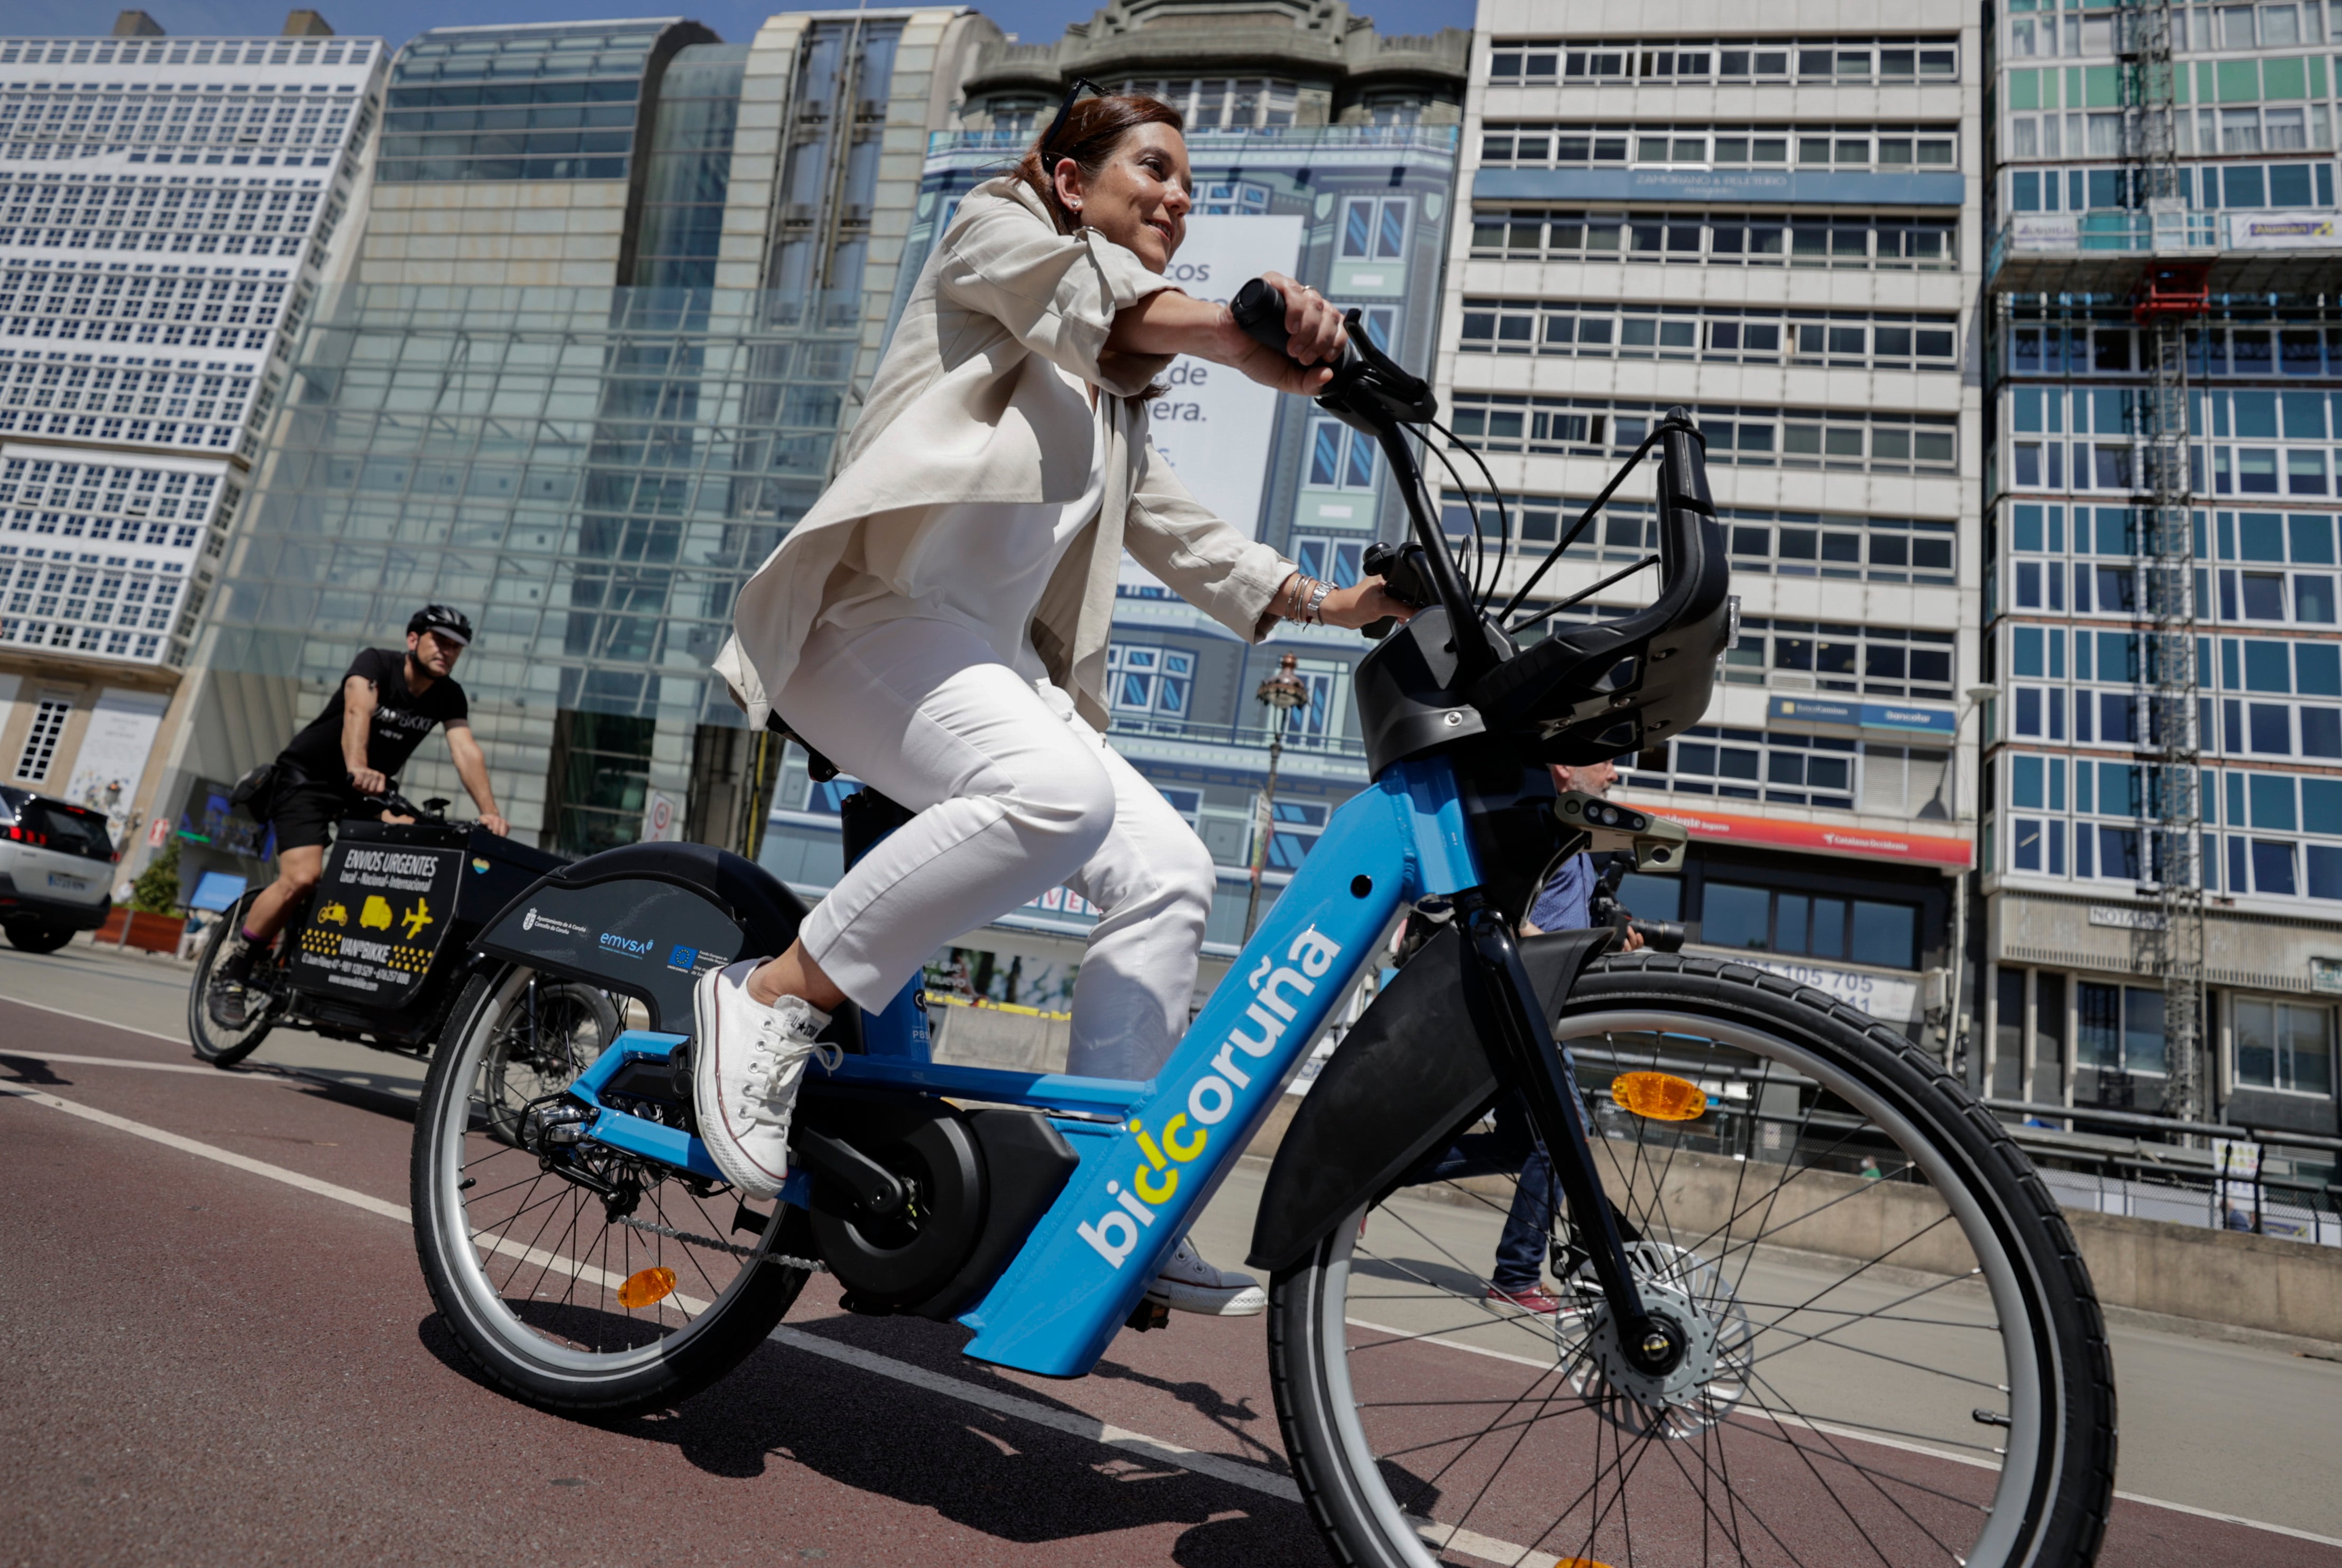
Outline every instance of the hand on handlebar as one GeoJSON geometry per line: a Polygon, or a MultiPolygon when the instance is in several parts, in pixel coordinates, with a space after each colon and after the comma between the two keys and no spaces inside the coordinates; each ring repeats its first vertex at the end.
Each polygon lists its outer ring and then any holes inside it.
{"type": "Polygon", "coordinates": [[[385,774],[370,767],[350,769],[347,775],[352,787],[359,794],[366,796],[378,796],[387,793],[388,782],[385,774]]]}
{"type": "Polygon", "coordinates": [[[482,813],[478,820],[480,825],[496,836],[509,836],[509,824],[500,814],[491,811],[482,813]]]}
{"type": "Polygon", "coordinates": [[[1361,629],[1385,618],[1405,623],[1416,610],[1386,589],[1382,577],[1366,577],[1352,586],[1333,589],[1319,608],[1323,623],[1349,629],[1361,629]]]}
{"type": "Polygon", "coordinates": [[[1226,353],[1224,360],[1251,379],[1289,394],[1310,396],[1323,390],[1333,379],[1329,365],[1338,358],[1348,343],[1341,313],[1324,297],[1280,273],[1264,273],[1263,279],[1283,295],[1287,339],[1281,351],[1257,342],[1237,324],[1233,314],[1223,307],[1222,331],[1226,353]]]}

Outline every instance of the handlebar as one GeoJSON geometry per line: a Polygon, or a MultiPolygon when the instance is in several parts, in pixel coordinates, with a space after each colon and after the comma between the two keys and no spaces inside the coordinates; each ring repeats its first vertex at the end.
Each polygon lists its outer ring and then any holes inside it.
{"type": "MultiPolygon", "coordinates": [[[[1535,761],[1577,763],[1614,757],[1679,733],[1703,714],[1735,622],[1727,558],[1705,473],[1703,438],[1686,409],[1672,406],[1500,610],[1486,613],[1438,524],[1416,456],[1402,432],[1416,426],[1439,431],[1458,452],[1472,449],[1436,424],[1437,400],[1426,382],[1397,366],[1360,328],[1360,311],[1346,312],[1349,338],[1316,402],[1321,408],[1378,442],[1410,517],[1412,544],[1376,545],[1364,564],[1390,592],[1421,609],[1407,628],[1426,671],[1436,667],[1443,724],[1456,704],[1469,704],[1490,730],[1518,735],[1535,761]],[[1506,622],[1646,456],[1656,453],[1657,549],[1631,566],[1571,594],[1511,626],[1506,622]],[[1655,566],[1660,578],[1651,604],[1621,616],[1554,629],[1539,644],[1517,647],[1511,634],[1583,602],[1630,574],[1655,566]]],[[[1283,355],[1289,339],[1283,293],[1262,278],[1239,288],[1229,307],[1236,323],[1253,340],[1283,355]]],[[[1445,451],[1416,428],[1426,450],[1446,463],[1445,451]]],[[[1401,746],[1398,720],[1382,744],[1401,746]]],[[[1368,636],[1389,634],[1386,621],[1366,629],[1368,636]]]]}

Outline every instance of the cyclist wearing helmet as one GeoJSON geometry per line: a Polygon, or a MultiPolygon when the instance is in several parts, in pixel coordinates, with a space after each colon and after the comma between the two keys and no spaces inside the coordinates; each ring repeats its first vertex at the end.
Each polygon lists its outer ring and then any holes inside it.
{"type": "MultiPolygon", "coordinates": [[[[367,813],[365,798],[390,791],[398,770],[434,726],[444,726],[458,775],[478,808],[482,825],[500,835],[509,831],[495,804],[483,754],[470,730],[466,696],[450,673],[472,638],[472,625],[461,611],[434,604],[417,612],[408,622],[405,649],[361,649],[322,713],[295,736],[275,761],[267,815],[275,831],[278,875],[248,909],[240,938],[216,973],[220,984],[210,1001],[213,1012],[228,1027],[241,1026],[244,980],[299,901],[318,884],[334,823],[367,813]]],[[[407,821],[384,811],[385,821],[407,821]]]]}

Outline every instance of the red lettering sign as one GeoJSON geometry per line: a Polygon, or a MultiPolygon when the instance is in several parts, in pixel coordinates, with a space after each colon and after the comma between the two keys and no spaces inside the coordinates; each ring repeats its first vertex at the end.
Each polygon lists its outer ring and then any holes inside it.
{"type": "Polygon", "coordinates": [[[1973,864],[1973,844],[1964,839],[1741,815],[1687,807],[1676,800],[1664,803],[1638,803],[1645,809],[1681,824],[1696,839],[1967,868],[1973,864]]]}

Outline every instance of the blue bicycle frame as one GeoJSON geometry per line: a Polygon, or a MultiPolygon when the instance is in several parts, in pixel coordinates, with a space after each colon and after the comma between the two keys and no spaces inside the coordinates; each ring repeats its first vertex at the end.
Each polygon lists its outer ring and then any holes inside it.
{"type": "MultiPolygon", "coordinates": [[[[1436,755],[1396,764],[1341,807],[1164,1067],[1151,1082],[1105,1080],[936,1064],[930,1061],[916,976],[889,1007],[866,1021],[866,1054],[846,1056],[828,1081],[1046,1111],[1079,1158],[1079,1167],[983,1298],[957,1320],[976,1332],[965,1354],[1044,1375],[1072,1377],[1088,1373],[1261,1124],[1326,1020],[1404,905],[1480,885],[1452,764],[1436,755]]],[[[676,1129],[600,1105],[597,1091],[631,1059],[666,1056],[681,1037],[633,1032],[621,1035],[571,1090],[596,1111],[586,1137],[704,1176],[715,1171],[702,1144],[676,1129]]],[[[811,1188],[802,1169],[792,1172],[782,1200],[806,1206],[811,1188]]]]}

